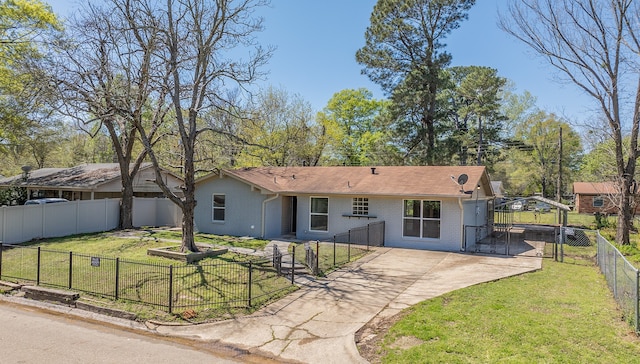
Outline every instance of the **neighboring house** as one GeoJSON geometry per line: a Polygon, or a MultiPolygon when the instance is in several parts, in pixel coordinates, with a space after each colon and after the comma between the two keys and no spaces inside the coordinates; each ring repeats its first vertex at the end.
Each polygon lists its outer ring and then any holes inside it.
{"type": "Polygon", "coordinates": [[[575,205],[574,210],[579,213],[593,213],[597,212],[604,213],[617,213],[615,198],[618,194],[616,186],[613,182],[574,182],[573,186],[574,202],[575,205]]]}
{"type": "MultiPolygon", "coordinates": [[[[18,186],[27,188],[28,199],[51,197],[58,197],[70,200],[89,200],[111,198],[120,198],[122,188],[119,164],[115,163],[104,163],[102,164],[85,164],[69,168],[44,168],[31,171],[25,176],[24,174],[0,179],[0,187],[18,186]]],[[[154,183],[155,177],[153,166],[149,163],[145,163],[140,168],[134,179],[134,197],[163,197],[164,195],[158,186],[154,183]]],[[[163,177],[170,188],[177,190],[183,182],[179,177],[163,169],[163,177]]]]}
{"type": "Polygon", "coordinates": [[[442,166],[382,166],[378,167],[266,167],[226,170],[198,179],[196,186],[197,203],[195,214],[196,227],[200,232],[269,238],[293,236],[301,240],[332,240],[334,235],[378,221],[385,221],[385,246],[454,251],[463,250],[464,226],[487,225],[493,211],[492,204],[494,196],[485,167],[469,166],[456,167],[442,166]]]}
{"type": "Polygon", "coordinates": [[[495,199],[495,204],[498,205],[502,204],[505,200],[505,190],[502,181],[491,181],[491,186],[494,193],[495,199]]]}

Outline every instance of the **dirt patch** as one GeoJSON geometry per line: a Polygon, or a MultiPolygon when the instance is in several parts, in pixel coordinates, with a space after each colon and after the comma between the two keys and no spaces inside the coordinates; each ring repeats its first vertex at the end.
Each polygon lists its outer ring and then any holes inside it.
{"type": "Polygon", "coordinates": [[[409,349],[415,346],[417,346],[424,343],[424,341],[414,336],[403,336],[395,341],[391,346],[392,348],[396,349],[409,349]]]}
{"type": "MultiPolygon", "coordinates": [[[[374,364],[381,363],[381,359],[386,353],[382,348],[382,343],[384,336],[395,323],[403,318],[407,313],[404,311],[392,316],[384,318],[375,317],[359,330],[355,335],[355,339],[357,347],[361,356],[371,363],[374,364]]],[[[409,338],[399,344],[405,344],[413,346],[418,345],[419,343],[411,345],[411,339],[409,338]]],[[[414,338],[416,340],[420,339],[414,338]]]]}

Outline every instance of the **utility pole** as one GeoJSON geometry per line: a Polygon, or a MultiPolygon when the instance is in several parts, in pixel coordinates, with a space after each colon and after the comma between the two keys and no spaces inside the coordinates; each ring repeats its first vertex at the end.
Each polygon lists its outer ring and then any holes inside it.
{"type": "MultiPolygon", "coordinates": [[[[558,203],[561,203],[562,193],[562,166],[563,144],[562,138],[563,130],[561,126],[559,129],[559,144],[558,167],[558,173],[557,190],[556,199],[558,203]]],[[[558,223],[561,223],[561,212],[559,208],[557,210],[558,223]]]]}

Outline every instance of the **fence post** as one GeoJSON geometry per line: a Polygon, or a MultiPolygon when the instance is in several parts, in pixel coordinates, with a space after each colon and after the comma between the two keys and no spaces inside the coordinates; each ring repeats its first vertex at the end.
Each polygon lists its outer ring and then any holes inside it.
{"type": "Polygon", "coordinates": [[[367,251],[369,250],[370,240],[370,224],[367,224],[367,251]]]}
{"type": "Polygon", "coordinates": [[[118,300],[119,298],[119,257],[116,257],[115,264],[116,264],[115,271],[115,299],[118,300]]]}
{"type": "Polygon", "coordinates": [[[336,264],[336,237],[334,234],[333,243],[333,266],[337,265],[336,264]]]}
{"type": "Polygon", "coordinates": [[[3,244],[1,240],[0,243],[0,280],[2,276],[2,261],[3,255],[2,257],[3,251],[3,244]]]}
{"type": "Polygon", "coordinates": [[[249,265],[248,280],[248,307],[251,307],[252,293],[252,261],[249,261],[249,265]]]}
{"type": "Polygon", "coordinates": [[[68,288],[71,289],[72,289],[72,285],[73,279],[72,281],[73,273],[73,253],[71,250],[69,253],[69,267],[68,284],[68,288]]]}
{"type": "Polygon", "coordinates": [[[613,273],[614,271],[613,278],[613,290],[614,296],[617,300],[619,297],[618,298],[617,287],[617,254],[614,250],[614,262],[613,273]]]}
{"type": "Polygon", "coordinates": [[[294,284],[295,268],[295,251],[296,247],[297,246],[293,245],[292,254],[291,273],[291,282],[292,286],[294,284]]]}
{"type": "Polygon", "coordinates": [[[171,314],[173,310],[173,265],[169,265],[169,291],[168,312],[171,314]]]}
{"type": "Polygon", "coordinates": [[[40,276],[41,266],[40,268],[41,262],[41,247],[38,247],[37,250],[37,272],[36,281],[36,285],[39,285],[40,283],[40,276]]]}
{"type": "Polygon", "coordinates": [[[564,262],[564,243],[565,243],[563,235],[564,231],[564,230],[561,226],[560,229],[560,251],[561,257],[560,262],[564,262]]]}
{"type": "Polygon", "coordinates": [[[639,293],[640,287],[640,270],[636,270],[635,294],[635,327],[636,333],[640,332],[640,291],[639,293]]]}
{"type": "Polygon", "coordinates": [[[315,255],[316,260],[315,264],[316,268],[316,276],[319,271],[319,257],[320,253],[319,248],[319,240],[317,240],[316,243],[316,257],[315,255]]]}

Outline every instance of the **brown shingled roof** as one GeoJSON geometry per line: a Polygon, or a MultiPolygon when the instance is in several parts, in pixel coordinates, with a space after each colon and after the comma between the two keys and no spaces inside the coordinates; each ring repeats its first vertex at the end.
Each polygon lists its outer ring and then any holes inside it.
{"type": "MultiPolygon", "coordinates": [[[[477,166],[380,166],[378,167],[261,167],[222,171],[222,175],[227,175],[266,191],[273,193],[324,194],[360,194],[394,196],[418,196],[469,197],[455,181],[462,174],[466,174],[469,180],[464,186],[464,190],[471,191],[479,184],[483,185],[487,194],[492,195],[485,167],[477,166]]],[[[197,182],[199,183],[212,177],[208,176],[197,182]]]]}
{"type": "Polygon", "coordinates": [[[573,193],[576,194],[594,195],[605,194],[615,194],[619,192],[613,182],[573,182],[573,193]]]}
{"type": "MultiPolygon", "coordinates": [[[[32,188],[49,188],[53,187],[60,188],[91,188],[121,177],[119,164],[115,163],[99,163],[97,164],[85,164],[69,168],[44,168],[31,171],[27,181],[23,181],[22,175],[0,179],[0,186],[9,186],[15,184],[32,188]]],[[[144,163],[141,169],[151,166],[150,163],[144,163]]]]}

